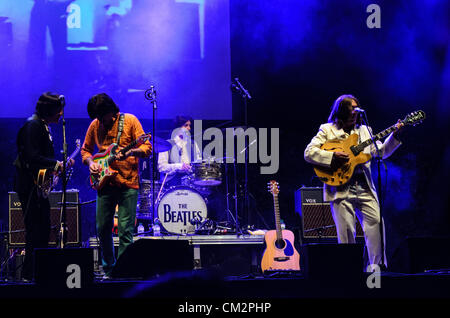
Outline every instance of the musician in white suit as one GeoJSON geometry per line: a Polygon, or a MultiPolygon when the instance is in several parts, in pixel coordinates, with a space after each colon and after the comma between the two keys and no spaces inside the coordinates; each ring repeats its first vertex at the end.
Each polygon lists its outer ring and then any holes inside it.
{"type": "MultiPolygon", "coordinates": [[[[339,243],[355,243],[356,223],[356,216],[360,222],[364,233],[368,256],[369,265],[381,265],[384,258],[384,266],[387,266],[386,257],[382,257],[382,248],[380,230],[380,210],[378,197],[371,173],[371,160],[356,167],[351,179],[343,185],[337,186],[324,185],[324,201],[330,201],[331,209],[336,228],[339,243]]],[[[371,128],[362,124],[361,114],[359,110],[359,101],[353,95],[341,95],[334,103],[327,123],[321,125],[318,132],[305,149],[304,157],[307,162],[326,167],[339,166],[349,161],[349,156],[344,152],[333,152],[320,149],[323,144],[330,140],[337,139],[346,139],[352,134],[357,134],[359,143],[371,139],[371,128]]],[[[378,151],[373,143],[364,149],[364,153],[371,154],[374,158],[380,155],[383,159],[388,157],[402,144],[397,138],[398,130],[388,136],[384,142],[377,141],[378,151]]]]}

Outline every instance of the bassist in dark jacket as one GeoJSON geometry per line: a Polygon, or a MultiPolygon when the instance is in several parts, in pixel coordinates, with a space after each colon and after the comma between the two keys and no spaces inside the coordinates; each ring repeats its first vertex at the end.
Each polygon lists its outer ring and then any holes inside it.
{"type": "Polygon", "coordinates": [[[33,250],[36,248],[44,248],[48,246],[50,231],[50,206],[49,199],[40,192],[36,180],[40,169],[52,169],[57,173],[62,167],[62,162],[55,160],[54,148],[50,129],[47,125],[58,122],[63,113],[63,104],[59,95],[49,93],[45,93],[40,96],[36,106],[35,112],[25,123],[20,129],[17,136],[17,147],[18,155],[14,163],[16,170],[16,175],[14,189],[18,194],[22,208],[26,233],[25,236],[26,245],[25,250],[25,258],[21,276],[26,280],[33,280],[33,250]]]}

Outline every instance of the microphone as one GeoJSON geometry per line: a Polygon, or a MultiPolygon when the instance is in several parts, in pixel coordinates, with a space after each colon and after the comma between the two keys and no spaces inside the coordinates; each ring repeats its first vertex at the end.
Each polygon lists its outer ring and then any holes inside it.
{"type": "Polygon", "coordinates": [[[154,101],[156,98],[156,89],[155,91],[153,84],[150,88],[145,91],[145,97],[147,100],[154,101]]]}
{"type": "Polygon", "coordinates": [[[238,77],[234,78],[235,83],[236,81],[237,87],[240,91],[241,91],[243,96],[249,99],[251,99],[251,97],[247,90],[243,87],[238,78],[236,78],[238,77]]]}
{"type": "Polygon", "coordinates": [[[240,88],[235,84],[233,82],[230,86],[231,90],[233,91],[240,92],[240,88]]]}
{"type": "Polygon", "coordinates": [[[66,103],[65,104],[65,99],[64,95],[59,95],[58,100],[59,100],[62,107],[64,107],[66,103]]]}
{"type": "Polygon", "coordinates": [[[365,110],[362,109],[358,107],[357,107],[353,109],[355,110],[354,111],[358,112],[359,113],[365,113],[365,110]]]}

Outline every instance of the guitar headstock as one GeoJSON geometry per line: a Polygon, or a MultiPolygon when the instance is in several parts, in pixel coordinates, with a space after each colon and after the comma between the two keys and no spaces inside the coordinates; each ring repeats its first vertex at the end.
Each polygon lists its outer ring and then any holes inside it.
{"type": "Polygon", "coordinates": [[[80,148],[81,147],[81,143],[80,139],[76,139],[75,144],[76,144],[76,148],[80,148]]]}
{"type": "Polygon", "coordinates": [[[274,195],[278,195],[279,191],[279,185],[277,181],[273,180],[272,180],[268,182],[268,191],[274,195]]]}
{"type": "Polygon", "coordinates": [[[414,126],[423,122],[423,121],[426,117],[425,112],[421,110],[417,110],[419,111],[415,111],[409,114],[404,118],[403,123],[406,125],[412,125],[414,126]]]}

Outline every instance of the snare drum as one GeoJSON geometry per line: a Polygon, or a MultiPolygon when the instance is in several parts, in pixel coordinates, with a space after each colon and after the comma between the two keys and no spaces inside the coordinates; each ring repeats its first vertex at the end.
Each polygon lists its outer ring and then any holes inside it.
{"type": "Polygon", "coordinates": [[[165,192],[158,203],[157,209],[159,221],[166,231],[175,234],[191,234],[195,233],[196,225],[207,219],[207,205],[201,194],[196,190],[192,188],[184,186],[178,186],[172,188],[165,192]]]}
{"type": "Polygon", "coordinates": [[[200,186],[216,186],[221,184],[222,175],[221,170],[221,165],[220,163],[205,161],[197,163],[192,163],[192,168],[194,175],[194,184],[200,186]]]}

